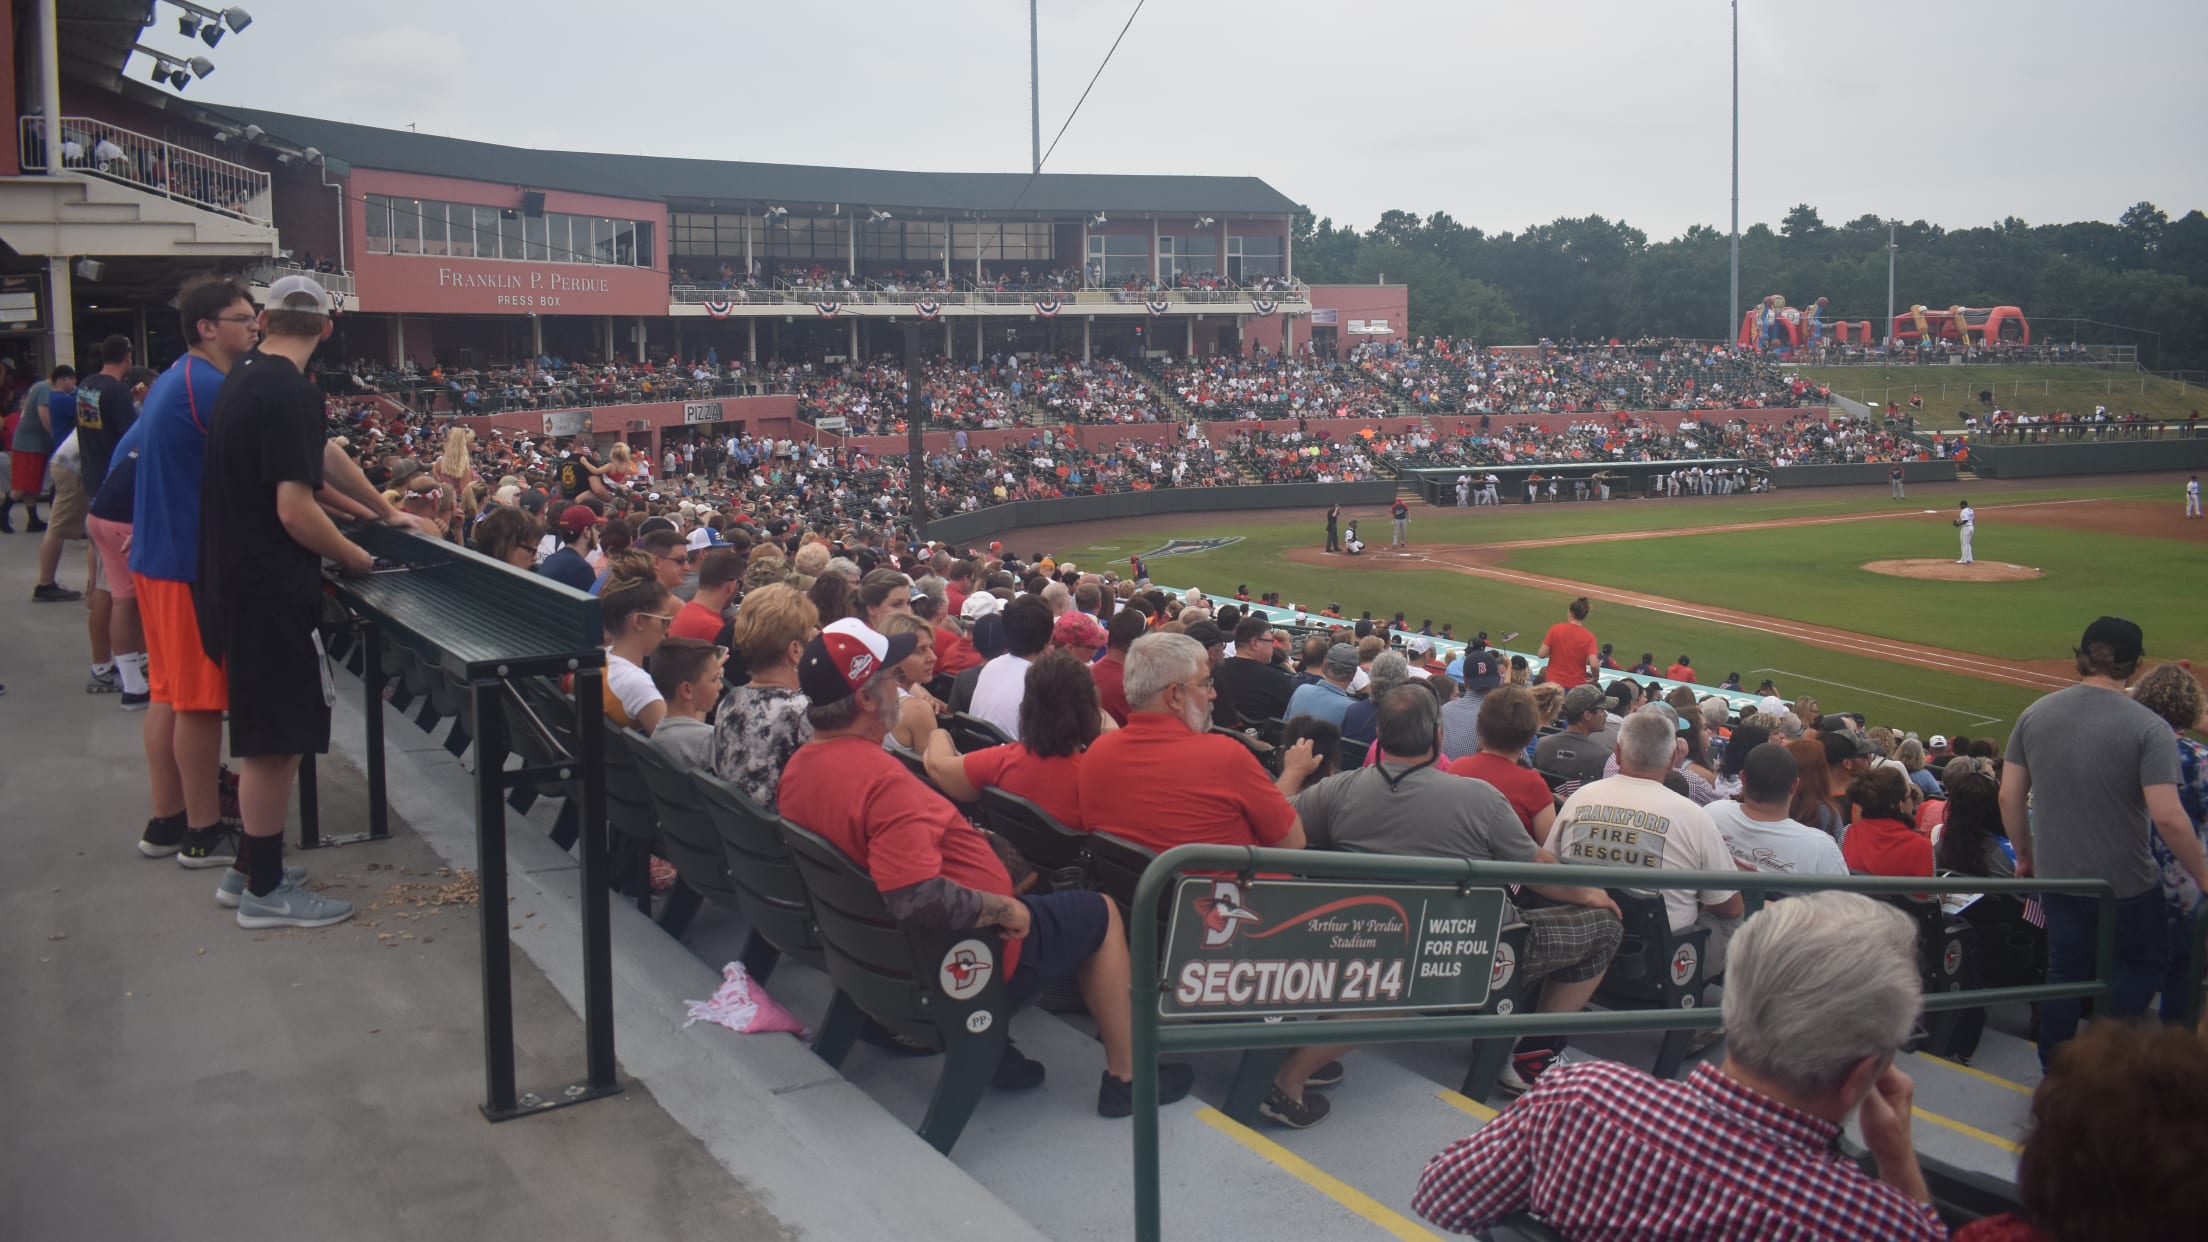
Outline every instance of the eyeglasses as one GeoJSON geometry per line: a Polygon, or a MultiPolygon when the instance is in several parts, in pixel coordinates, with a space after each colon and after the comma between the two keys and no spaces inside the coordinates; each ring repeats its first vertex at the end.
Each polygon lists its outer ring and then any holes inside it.
{"type": "Polygon", "coordinates": [[[224,315],[215,317],[216,322],[227,323],[256,324],[258,319],[257,315],[248,314],[244,315],[224,315]]]}
{"type": "Polygon", "coordinates": [[[1207,676],[1201,679],[1176,684],[1195,691],[1205,693],[1215,693],[1215,687],[1213,679],[1207,676]]]}
{"type": "Polygon", "coordinates": [[[647,618],[660,621],[664,625],[670,626],[675,617],[670,614],[641,614],[647,618]]]}

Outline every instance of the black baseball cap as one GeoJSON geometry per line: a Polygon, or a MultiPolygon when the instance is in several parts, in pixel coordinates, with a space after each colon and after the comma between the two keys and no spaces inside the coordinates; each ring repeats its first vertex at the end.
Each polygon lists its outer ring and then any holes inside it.
{"type": "Polygon", "coordinates": [[[2143,633],[2140,627],[2127,619],[2103,615],[2089,625],[2085,631],[2079,646],[2081,654],[2097,643],[2109,646],[2112,660],[2119,664],[2136,663],[2143,655],[2143,633]]]}

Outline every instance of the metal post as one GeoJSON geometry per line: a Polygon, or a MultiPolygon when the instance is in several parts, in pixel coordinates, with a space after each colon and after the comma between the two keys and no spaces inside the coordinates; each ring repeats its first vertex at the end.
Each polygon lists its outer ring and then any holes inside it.
{"type": "MultiPolygon", "coordinates": [[[[61,121],[59,75],[57,0],[39,0],[36,14],[39,63],[39,92],[45,170],[49,175],[61,171],[61,121]]],[[[72,356],[57,356],[55,366],[73,362],[72,356]]]]}
{"type": "Polygon", "coordinates": [[[1039,174],[1042,161],[1040,136],[1039,87],[1039,32],[1037,10],[1037,0],[1030,0],[1031,105],[1031,129],[1032,173],[1039,174]]]}
{"type": "Polygon", "coordinates": [[[1889,259],[1889,272],[1885,335],[1887,352],[1891,352],[1895,311],[1895,287],[1896,257],[1898,249],[1896,234],[1897,220],[1889,220],[1889,243],[1887,248],[1889,259]]]}
{"type": "Polygon", "coordinates": [[[71,266],[67,255],[48,258],[48,288],[52,326],[51,335],[53,356],[46,369],[61,365],[73,365],[75,361],[74,311],[71,266]]]}
{"type": "Polygon", "coordinates": [[[500,764],[491,760],[504,751],[496,695],[504,691],[496,681],[477,681],[471,685],[472,724],[478,744],[476,799],[480,949],[485,1050],[486,1098],[482,1111],[494,1121],[513,1116],[517,1108],[509,924],[506,826],[500,764]]]}
{"type": "Polygon", "coordinates": [[[1730,267],[1730,317],[1727,324],[1727,339],[1737,341],[1741,328],[1739,271],[1740,263],[1739,189],[1739,73],[1738,0],[1732,2],[1732,138],[1731,169],[1732,177],[1730,267]]]}
{"type": "Polygon", "coordinates": [[[385,683],[380,658],[380,637],[374,624],[363,621],[358,633],[363,655],[361,678],[364,689],[364,710],[366,737],[366,774],[369,802],[369,839],[383,839],[389,837],[383,691],[385,683]]]}
{"type": "MultiPolygon", "coordinates": [[[[606,831],[603,716],[603,667],[579,669],[575,680],[583,801],[579,845],[582,879],[581,902],[583,943],[587,1084],[594,1091],[617,1090],[611,975],[610,922],[610,865],[606,831]]],[[[503,895],[496,909],[503,910],[503,895]]],[[[494,909],[486,900],[485,911],[494,909]]]]}
{"type": "Polygon", "coordinates": [[[1159,1000],[1156,898],[1173,873],[1153,863],[1140,879],[1126,920],[1131,939],[1130,953],[1131,1021],[1133,1156],[1135,1235],[1137,1242],[1159,1242],[1162,1236],[1157,1063],[1159,1038],[1157,1010],[1159,1000]]]}
{"type": "Polygon", "coordinates": [[[906,373],[908,390],[907,404],[908,493],[915,541],[925,541],[927,526],[927,495],[923,429],[927,411],[920,351],[920,325],[916,322],[904,324],[906,373]]]}

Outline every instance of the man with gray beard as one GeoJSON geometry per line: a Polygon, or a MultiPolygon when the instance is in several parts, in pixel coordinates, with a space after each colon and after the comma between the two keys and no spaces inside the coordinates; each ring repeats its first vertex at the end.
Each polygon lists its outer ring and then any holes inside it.
{"type": "MultiPolygon", "coordinates": [[[[1083,811],[1091,830],[1105,830],[1160,853],[1175,845],[1200,843],[1303,848],[1306,839],[1300,819],[1279,787],[1240,740],[1208,731],[1215,692],[1206,648],[1187,635],[1162,633],[1143,636],[1131,644],[1125,661],[1124,690],[1131,711],[1126,726],[1097,738],[1082,759],[1079,781],[1083,811]]],[[[1299,742],[1301,753],[1308,753],[1309,742],[1299,742]]]]}

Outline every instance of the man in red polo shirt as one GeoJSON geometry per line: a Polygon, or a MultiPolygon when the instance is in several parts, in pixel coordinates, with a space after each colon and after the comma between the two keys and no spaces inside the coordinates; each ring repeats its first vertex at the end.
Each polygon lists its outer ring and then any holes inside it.
{"type": "Polygon", "coordinates": [[[1306,839],[1299,816],[1245,745],[1232,738],[1208,732],[1215,694],[1205,647],[1183,634],[1144,635],[1129,647],[1122,681],[1131,713],[1124,728],[1101,736],[1088,750],[1080,774],[1081,799],[1088,825],[1160,852],[1177,845],[1198,843],[1303,848],[1306,839]]]}
{"type": "MultiPolygon", "coordinates": [[[[854,618],[832,623],[807,644],[797,672],[814,736],[790,758],[777,787],[778,810],[791,821],[823,836],[870,874],[895,917],[920,927],[1003,929],[1008,1000],[1016,1002],[1057,980],[1076,976],[1106,1052],[1097,1108],[1104,1117],[1126,1117],[1133,1111],[1128,944],[1116,906],[1103,894],[1075,891],[1020,897],[990,841],[882,747],[900,712],[893,668],[914,651],[917,635],[884,636],[854,618]]],[[[1193,1069],[1185,1064],[1159,1065],[1160,1103],[1183,1098],[1193,1084],[1193,1069]]],[[[1008,1046],[999,1083],[1038,1086],[1043,1076],[1008,1046]]]]}
{"type": "Polygon", "coordinates": [[[726,624],[725,612],[734,601],[746,565],[744,555],[731,548],[722,547],[709,550],[699,563],[696,595],[678,611],[669,629],[669,636],[715,642],[726,624]]]}

